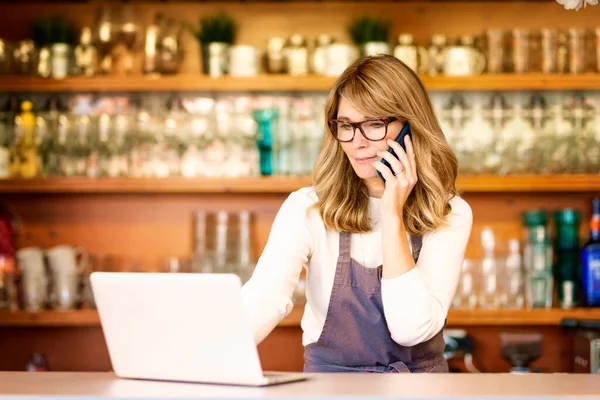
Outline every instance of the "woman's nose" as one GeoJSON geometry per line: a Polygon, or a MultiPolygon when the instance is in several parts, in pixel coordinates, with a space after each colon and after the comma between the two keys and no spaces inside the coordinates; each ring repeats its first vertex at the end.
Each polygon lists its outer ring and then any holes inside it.
{"type": "Polygon", "coordinates": [[[368,141],[364,136],[358,127],[354,129],[354,137],[352,141],[352,142],[354,146],[359,148],[368,146],[368,141]]]}

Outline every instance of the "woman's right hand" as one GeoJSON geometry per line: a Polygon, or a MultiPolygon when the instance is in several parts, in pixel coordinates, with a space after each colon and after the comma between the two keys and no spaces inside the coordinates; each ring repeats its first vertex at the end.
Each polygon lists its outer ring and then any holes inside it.
{"type": "Polygon", "coordinates": [[[381,199],[380,211],[381,217],[402,217],[404,205],[407,199],[417,182],[417,171],[415,154],[410,137],[406,135],[405,140],[406,152],[398,143],[390,139],[387,140],[388,145],[393,149],[398,156],[398,160],[388,151],[379,152],[378,155],[387,161],[391,165],[392,171],[379,160],[372,165],[385,177],[385,189],[381,199]]]}

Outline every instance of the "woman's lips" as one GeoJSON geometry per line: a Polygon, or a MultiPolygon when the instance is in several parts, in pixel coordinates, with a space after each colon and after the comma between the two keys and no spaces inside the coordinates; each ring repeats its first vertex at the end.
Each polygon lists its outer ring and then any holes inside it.
{"type": "Polygon", "coordinates": [[[373,156],[375,157],[372,157],[354,158],[357,163],[360,164],[370,164],[375,161],[376,161],[377,157],[373,156]]]}

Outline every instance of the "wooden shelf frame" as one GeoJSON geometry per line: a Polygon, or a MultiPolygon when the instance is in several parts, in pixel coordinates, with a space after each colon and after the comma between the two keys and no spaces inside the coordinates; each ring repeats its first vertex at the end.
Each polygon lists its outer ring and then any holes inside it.
{"type": "Polygon", "coordinates": [[[25,193],[71,193],[90,194],[94,193],[111,194],[129,193],[138,194],[155,194],[159,193],[172,194],[183,193],[187,194],[194,193],[202,194],[219,193],[242,193],[246,194],[257,193],[261,194],[272,193],[289,193],[300,188],[311,184],[311,179],[307,177],[296,177],[274,176],[272,177],[231,178],[111,178],[61,177],[26,179],[12,179],[0,180],[0,193],[20,194],[25,193]]]}
{"type": "Polygon", "coordinates": [[[585,321],[600,321],[600,308],[580,308],[568,309],[553,308],[549,309],[517,309],[513,310],[493,309],[459,310],[450,310],[448,317],[448,325],[459,326],[503,326],[507,325],[514,326],[559,326],[562,320],[571,319],[585,321]]]}
{"type": "MultiPolygon", "coordinates": [[[[557,326],[565,319],[572,319],[586,321],[600,321],[600,308],[576,308],[574,309],[529,309],[507,310],[486,310],[482,309],[470,310],[449,310],[447,326],[557,326]]],[[[36,312],[20,311],[12,312],[4,311],[0,312],[0,327],[100,327],[100,321],[97,310],[85,309],[87,310],[61,311],[46,311],[36,312]]],[[[299,327],[304,310],[296,307],[277,327],[299,327]]]]}
{"type": "MultiPolygon", "coordinates": [[[[122,194],[126,193],[141,194],[175,194],[179,193],[194,194],[227,193],[263,194],[276,193],[289,193],[303,187],[311,185],[311,177],[304,177],[271,176],[273,177],[224,178],[112,178],[60,177],[25,179],[0,179],[0,193],[5,194],[122,194]]],[[[487,192],[491,193],[514,192],[600,192],[600,174],[595,175],[563,175],[489,176],[464,176],[458,178],[457,187],[464,192],[487,192]]]]}
{"type": "MultiPolygon", "coordinates": [[[[60,80],[45,78],[12,75],[0,76],[0,91],[5,92],[45,93],[58,92],[226,92],[328,92],[336,78],[310,75],[306,76],[292,76],[280,74],[265,74],[254,77],[235,77],[227,76],[215,78],[200,74],[178,74],[156,77],[151,77],[142,75],[122,76],[69,77],[60,80]]],[[[526,90],[600,90],[600,73],[589,73],[577,75],[569,74],[552,74],[530,73],[526,74],[485,74],[459,77],[422,75],[421,78],[426,88],[432,91],[457,91],[498,90],[503,91],[526,90]]]]}

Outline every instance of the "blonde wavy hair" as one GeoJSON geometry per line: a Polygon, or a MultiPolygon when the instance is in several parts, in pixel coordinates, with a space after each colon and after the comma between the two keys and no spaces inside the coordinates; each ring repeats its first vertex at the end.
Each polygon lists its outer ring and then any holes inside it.
{"type": "MultiPolygon", "coordinates": [[[[447,215],[452,211],[448,201],[457,193],[455,185],[458,165],[457,158],[449,146],[436,118],[428,94],[418,76],[401,61],[391,56],[382,55],[359,58],[349,66],[337,80],[329,93],[325,108],[326,121],[336,118],[341,96],[357,110],[370,117],[394,117],[403,122],[408,122],[411,128],[417,167],[418,180],[404,206],[403,219],[409,235],[421,235],[426,232],[435,230],[447,224],[447,215]]],[[[328,229],[356,233],[371,232],[372,226],[369,216],[369,195],[366,185],[355,173],[345,153],[327,126],[321,150],[313,169],[312,180],[319,201],[314,205],[328,229]]]]}

